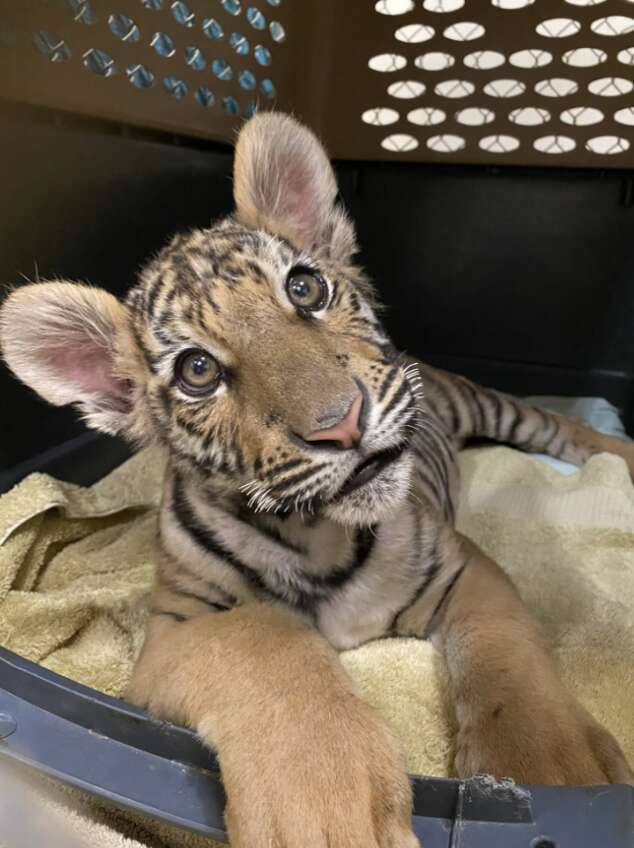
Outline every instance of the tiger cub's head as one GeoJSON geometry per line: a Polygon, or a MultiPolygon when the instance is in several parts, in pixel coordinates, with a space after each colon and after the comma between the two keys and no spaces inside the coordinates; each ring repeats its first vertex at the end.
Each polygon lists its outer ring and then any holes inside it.
{"type": "Polygon", "coordinates": [[[36,283],[13,291],[1,309],[0,328],[4,357],[16,375],[54,405],[76,404],[90,426],[143,445],[157,440],[168,447],[173,462],[185,474],[194,474],[221,488],[243,495],[255,510],[317,512],[345,523],[372,523],[401,502],[407,494],[412,463],[408,442],[416,414],[415,383],[376,318],[369,286],[353,260],[356,249],[353,226],[336,202],[337,186],[329,160],[314,134],[288,116],[272,113],[257,115],[244,126],[237,142],[234,177],[235,213],[208,229],[177,236],[147,265],[124,304],[104,290],[67,282],[36,283]]]}

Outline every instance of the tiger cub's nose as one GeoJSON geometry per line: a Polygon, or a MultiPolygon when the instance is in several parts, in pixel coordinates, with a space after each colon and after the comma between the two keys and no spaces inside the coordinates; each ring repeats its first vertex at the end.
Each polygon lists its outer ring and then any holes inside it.
{"type": "Polygon", "coordinates": [[[361,441],[363,433],[361,422],[361,414],[364,402],[363,394],[359,393],[352,403],[345,416],[335,425],[325,429],[317,430],[304,437],[307,442],[326,442],[336,443],[336,446],[342,449],[349,449],[358,446],[361,441]]]}

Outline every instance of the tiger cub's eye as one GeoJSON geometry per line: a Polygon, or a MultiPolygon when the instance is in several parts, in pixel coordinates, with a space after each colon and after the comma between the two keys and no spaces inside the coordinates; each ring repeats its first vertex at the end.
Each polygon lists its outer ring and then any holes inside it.
{"type": "Polygon", "coordinates": [[[221,373],[219,364],[211,355],[202,350],[189,350],[181,354],[176,362],[175,373],[178,386],[186,393],[192,395],[202,395],[210,392],[216,387],[221,373]]]}
{"type": "Polygon", "coordinates": [[[328,292],[324,279],[316,272],[306,268],[298,267],[290,270],[286,283],[286,291],[291,303],[301,311],[316,311],[325,305],[328,292]]]}

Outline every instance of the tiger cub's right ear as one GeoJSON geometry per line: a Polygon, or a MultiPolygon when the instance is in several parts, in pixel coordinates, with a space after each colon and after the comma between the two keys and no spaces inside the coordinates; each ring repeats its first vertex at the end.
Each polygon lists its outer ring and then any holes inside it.
{"type": "Polygon", "coordinates": [[[56,405],[77,404],[90,427],[113,434],[122,431],[131,403],[131,375],[121,370],[130,367],[130,334],[126,307],[106,291],[84,285],[66,282],[47,282],[27,285],[12,292],[0,309],[0,344],[5,361],[17,376],[46,400],[56,405]]]}
{"type": "Polygon", "coordinates": [[[247,226],[287,238],[298,248],[313,252],[320,250],[339,261],[349,261],[357,251],[354,228],[344,211],[336,204],[337,184],[334,172],[325,150],[313,132],[288,115],[275,112],[263,112],[257,114],[244,124],[237,141],[234,164],[234,194],[238,217],[247,226]]]}

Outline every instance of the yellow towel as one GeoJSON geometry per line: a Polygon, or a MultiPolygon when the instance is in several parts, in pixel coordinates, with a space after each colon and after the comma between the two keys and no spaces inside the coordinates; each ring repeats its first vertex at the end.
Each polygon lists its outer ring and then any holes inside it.
{"type": "MultiPolygon", "coordinates": [[[[459,457],[463,481],[458,527],[501,563],[515,581],[525,601],[542,622],[567,683],[591,712],[615,734],[634,763],[634,546],[634,491],[624,462],[610,455],[595,456],[575,475],[567,478],[534,459],[504,447],[467,450],[459,457]]],[[[116,696],[123,691],[141,641],[155,554],[156,511],[165,459],[158,450],[144,451],[89,490],[33,474],[0,500],[0,644],[67,676],[116,696]]],[[[443,663],[429,644],[408,640],[383,640],[343,654],[341,659],[366,699],[381,711],[403,742],[411,772],[444,776],[450,772],[453,724],[446,699],[443,663]]],[[[99,846],[121,846],[122,833],[136,845],[192,846],[213,843],[146,821],[141,825],[91,803],[84,810],[98,810],[99,846]],[[111,826],[112,842],[102,835],[111,826]]],[[[84,811],[87,844],[98,844],[87,835],[93,822],[84,811]]]]}

